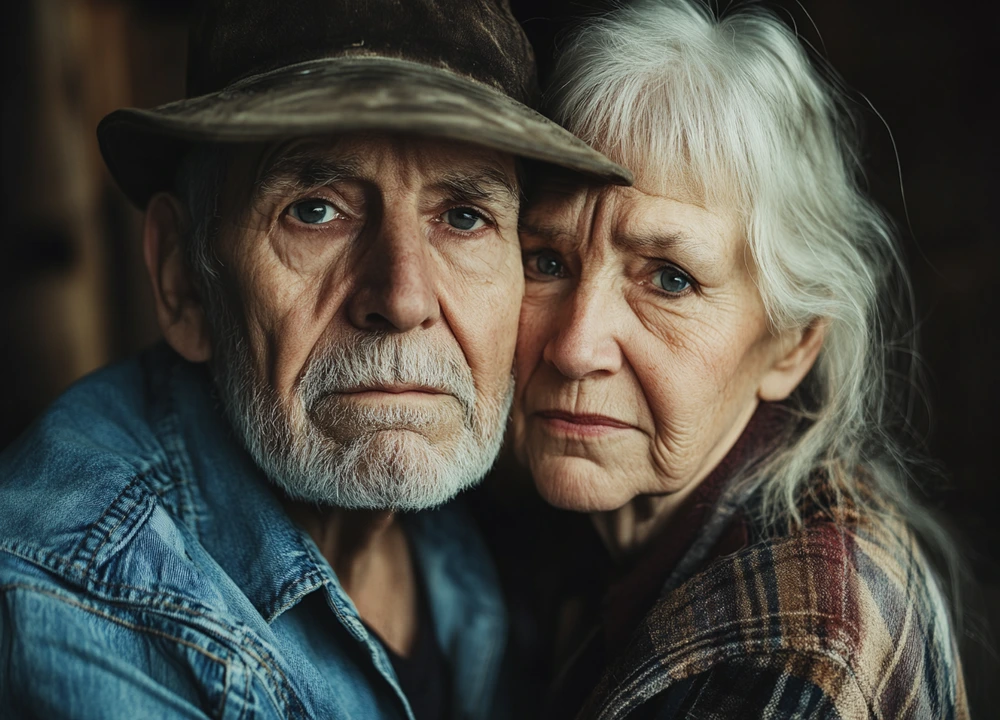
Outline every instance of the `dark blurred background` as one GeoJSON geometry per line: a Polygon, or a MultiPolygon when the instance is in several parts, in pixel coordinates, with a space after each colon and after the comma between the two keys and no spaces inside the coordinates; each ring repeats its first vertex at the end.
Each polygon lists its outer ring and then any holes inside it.
{"type": "MultiPolygon", "coordinates": [[[[983,613],[1000,619],[1000,474],[993,453],[1000,440],[991,412],[1000,406],[1000,386],[993,372],[1000,342],[996,285],[1000,275],[995,97],[998,91],[995,28],[980,9],[963,4],[890,0],[784,0],[769,2],[845,80],[867,128],[865,160],[870,191],[898,222],[905,242],[918,300],[921,355],[928,380],[928,415],[920,430],[930,456],[942,463],[951,485],[931,498],[965,537],[965,552],[982,592],[981,612],[967,619],[971,692],[984,717],[996,710],[985,695],[1000,666],[992,649],[983,649],[983,613]]],[[[103,114],[122,106],[150,107],[183,96],[186,17],[193,0],[17,0],[5,7],[2,51],[2,234],[0,242],[0,369],[0,448],[7,444],[68,384],[91,370],[136,351],[158,337],[139,247],[139,216],[110,181],[97,150],[94,129],[103,114]]],[[[551,53],[571,18],[601,9],[600,0],[512,2],[536,50],[543,82],[549,70],[551,53]]]]}

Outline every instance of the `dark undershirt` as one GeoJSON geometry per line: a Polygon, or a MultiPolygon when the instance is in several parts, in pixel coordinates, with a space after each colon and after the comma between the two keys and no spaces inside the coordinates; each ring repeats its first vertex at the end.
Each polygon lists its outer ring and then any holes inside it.
{"type": "MultiPolygon", "coordinates": [[[[439,720],[450,717],[451,673],[447,660],[437,641],[433,619],[429,609],[425,591],[421,583],[418,589],[418,611],[416,636],[409,656],[404,657],[394,652],[385,642],[380,640],[393,667],[402,690],[409,702],[416,720],[439,720]]],[[[371,633],[378,638],[378,634],[366,625],[371,633]]]]}

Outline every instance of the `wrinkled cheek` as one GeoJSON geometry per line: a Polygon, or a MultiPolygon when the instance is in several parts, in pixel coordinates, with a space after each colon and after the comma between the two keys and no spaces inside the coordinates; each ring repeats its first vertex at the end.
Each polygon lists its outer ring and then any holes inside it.
{"type": "Polygon", "coordinates": [[[583,511],[610,510],[622,506],[639,494],[658,489],[644,457],[645,449],[637,439],[613,443],[613,447],[593,448],[591,452],[567,452],[567,448],[560,448],[557,440],[542,444],[529,437],[529,448],[526,465],[530,468],[541,495],[549,502],[563,508],[583,511]]]}
{"type": "Polygon", "coordinates": [[[518,397],[519,393],[515,391],[515,399],[511,418],[510,433],[511,446],[513,450],[515,457],[520,464],[527,466],[528,462],[526,442],[525,420],[522,410],[523,406],[518,397]]]}
{"type": "Polygon", "coordinates": [[[520,294],[511,288],[512,283],[495,283],[480,285],[473,283],[453,283],[451,290],[443,301],[442,308],[453,331],[463,342],[473,345],[481,363],[493,362],[504,367],[504,372],[509,373],[517,336],[520,305],[520,294]]]}
{"type": "Polygon", "coordinates": [[[547,341],[547,332],[546,325],[535,312],[527,312],[522,308],[517,336],[514,367],[518,382],[523,383],[531,376],[534,370],[541,364],[545,342],[547,341]]]}

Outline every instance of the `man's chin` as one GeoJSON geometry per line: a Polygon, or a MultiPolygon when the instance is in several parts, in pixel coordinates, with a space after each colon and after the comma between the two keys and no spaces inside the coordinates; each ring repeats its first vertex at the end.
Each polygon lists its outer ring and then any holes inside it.
{"type": "Polygon", "coordinates": [[[460,492],[475,484],[485,472],[467,462],[469,453],[462,451],[463,443],[457,438],[442,442],[429,439],[422,430],[414,430],[404,427],[395,427],[366,433],[347,443],[338,443],[328,439],[318,440],[314,437],[311,451],[295,457],[285,456],[285,462],[272,462],[267,475],[292,498],[320,505],[354,509],[381,510],[421,510],[436,507],[451,500],[460,492]]]}
{"type": "Polygon", "coordinates": [[[384,438],[405,439],[409,436],[418,436],[433,444],[453,444],[464,430],[464,421],[459,411],[450,408],[416,409],[411,407],[383,409],[347,407],[339,403],[332,407],[328,405],[309,413],[308,420],[322,436],[337,444],[345,445],[378,437],[384,438]]]}
{"type": "Polygon", "coordinates": [[[459,423],[439,422],[428,424],[418,424],[404,421],[389,423],[346,423],[331,427],[314,424],[319,434],[330,447],[348,447],[355,444],[367,444],[373,447],[396,444],[424,446],[440,452],[446,452],[458,444],[464,429],[459,423]]]}

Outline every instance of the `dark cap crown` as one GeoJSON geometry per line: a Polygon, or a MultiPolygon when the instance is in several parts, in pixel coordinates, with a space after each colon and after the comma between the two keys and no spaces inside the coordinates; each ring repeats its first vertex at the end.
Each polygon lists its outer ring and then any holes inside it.
{"type": "Polygon", "coordinates": [[[189,98],[217,91],[240,79],[299,62],[323,58],[372,55],[408,60],[446,69],[485,83],[525,104],[532,105],[537,92],[534,58],[530,45],[505,0],[206,0],[194,21],[189,42],[187,92],[189,98]]]}

